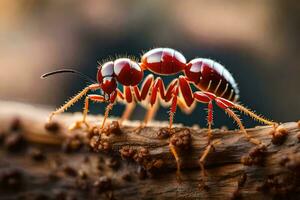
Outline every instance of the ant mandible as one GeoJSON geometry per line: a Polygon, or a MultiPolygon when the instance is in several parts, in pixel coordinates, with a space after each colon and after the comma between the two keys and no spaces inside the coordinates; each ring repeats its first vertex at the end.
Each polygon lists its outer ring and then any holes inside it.
{"type": "MultiPolygon", "coordinates": [[[[269,125],[277,126],[277,123],[268,120],[258,115],[241,105],[237,103],[239,96],[239,91],[237,84],[232,76],[226,68],[220,64],[210,59],[202,58],[196,58],[187,63],[185,57],[179,52],[173,49],[167,48],[155,48],[145,53],[141,59],[141,64],[127,58],[122,58],[99,65],[97,76],[97,82],[88,86],[57,110],[51,113],[49,120],[55,115],[63,112],[85,95],[91,90],[102,90],[104,94],[100,95],[93,94],[86,96],[85,100],[82,120],[75,122],[71,129],[77,128],[84,124],[89,128],[89,125],[86,120],[89,106],[89,100],[96,102],[110,102],[106,108],[101,128],[103,128],[109,113],[116,101],[122,101],[127,103],[126,108],[121,118],[120,123],[129,118],[135,106],[135,102],[141,103],[145,101],[151,103],[144,120],[144,125],[153,118],[157,109],[159,103],[170,103],[169,129],[172,129],[174,115],[178,106],[186,113],[192,112],[196,101],[207,104],[208,144],[200,159],[200,166],[204,175],[204,162],[210,150],[215,143],[211,141],[212,135],[213,113],[213,101],[231,117],[238,125],[242,132],[249,141],[257,145],[262,144],[262,142],[251,137],[246,131],[238,115],[234,113],[233,109],[238,110],[250,116],[254,119],[262,123],[269,125]],[[148,70],[157,75],[165,76],[178,74],[183,72],[183,74],[176,78],[166,87],[161,77],[155,78],[151,73],[146,77],[140,89],[138,85],[143,80],[143,71],[148,70]],[[193,84],[198,90],[193,93],[190,84],[193,84]],[[118,83],[123,85],[123,91],[119,90],[117,86],[118,83]]],[[[45,78],[51,75],[61,73],[75,73],[90,81],[92,79],[75,70],[69,69],[63,69],[44,74],[40,77],[45,78]]],[[[169,146],[171,151],[175,158],[177,165],[177,174],[180,174],[180,160],[175,148],[170,142],[169,146]]]]}

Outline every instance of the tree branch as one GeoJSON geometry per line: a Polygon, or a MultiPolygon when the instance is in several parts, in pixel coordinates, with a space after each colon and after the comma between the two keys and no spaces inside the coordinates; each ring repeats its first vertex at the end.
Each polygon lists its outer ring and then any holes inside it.
{"type": "MultiPolygon", "coordinates": [[[[139,122],[126,122],[124,127],[119,127],[112,117],[109,126],[99,134],[98,129],[93,129],[87,132],[80,130],[70,132],[66,129],[71,123],[81,118],[81,114],[66,114],[56,117],[57,123],[49,124],[45,127],[46,118],[51,110],[15,103],[0,102],[0,128],[3,147],[0,151],[0,195],[7,199],[26,196],[43,195],[53,199],[62,196],[73,196],[79,199],[94,199],[102,197],[120,199],[160,199],[176,197],[180,199],[226,199],[242,197],[246,199],[270,199],[276,197],[284,198],[289,197],[293,199],[299,198],[300,158],[298,139],[300,132],[300,123],[292,122],[283,124],[274,131],[274,127],[264,126],[252,128],[247,130],[249,134],[263,142],[266,146],[257,147],[248,141],[239,130],[230,131],[217,129],[213,130],[213,140],[221,142],[214,146],[214,151],[210,152],[205,163],[207,175],[204,181],[200,175],[199,158],[207,144],[207,130],[194,127],[185,127],[177,125],[172,132],[168,131],[166,122],[154,122],[144,129],[138,130],[139,122]],[[169,149],[169,141],[175,146],[180,155],[182,170],[182,182],[178,183],[176,179],[176,163],[169,149]],[[100,153],[90,152],[86,147],[90,146],[100,153]],[[78,150],[82,143],[86,146],[78,150]]],[[[102,116],[88,116],[92,125],[100,124],[102,116]]]]}

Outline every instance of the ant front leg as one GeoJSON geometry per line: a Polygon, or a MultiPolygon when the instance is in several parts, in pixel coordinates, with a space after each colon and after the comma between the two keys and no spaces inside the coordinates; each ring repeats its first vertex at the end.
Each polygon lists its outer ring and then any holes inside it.
{"type": "Polygon", "coordinates": [[[69,130],[74,130],[82,127],[82,124],[84,124],[88,130],[90,127],[90,126],[88,122],[86,120],[89,109],[89,100],[91,100],[98,103],[101,103],[105,101],[105,98],[103,96],[99,95],[88,95],[85,99],[84,109],[83,112],[83,116],[82,120],[78,121],[77,120],[74,124],[70,125],[69,130]]]}
{"type": "Polygon", "coordinates": [[[106,121],[109,115],[109,114],[113,107],[114,103],[109,103],[105,109],[105,112],[101,127],[100,126],[99,131],[100,133],[103,128],[104,128],[105,124],[106,121]]]}
{"type": "Polygon", "coordinates": [[[49,117],[48,122],[51,122],[53,117],[58,114],[63,113],[65,111],[71,106],[79,100],[85,95],[87,94],[89,90],[95,90],[100,88],[99,84],[92,84],[85,88],[80,92],[68,101],[62,106],[55,111],[51,113],[49,117]]]}
{"type": "Polygon", "coordinates": [[[100,134],[105,125],[105,123],[108,117],[111,110],[112,110],[113,106],[115,103],[117,99],[118,95],[118,91],[117,90],[115,91],[111,94],[110,93],[109,100],[109,104],[106,106],[104,115],[103,119],[102,124],[99,128],[99,132],[100,134]]]}

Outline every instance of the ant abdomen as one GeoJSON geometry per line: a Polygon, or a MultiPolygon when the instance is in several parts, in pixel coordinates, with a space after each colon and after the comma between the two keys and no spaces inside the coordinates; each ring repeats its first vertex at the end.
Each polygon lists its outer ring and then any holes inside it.
{"type": "Polygon", "coordinates": [[[197,58],[190,61],[187,65],[185,69],[185,74],[189,81],[193,83],[197,87],[202,90],[213,93],[217,96],[233,101],[237,100],[239,96],[239,90],[237,84],[232,76],[228,70],[222,65],[217,62],[210,59],[201,58],[197,58]]]}

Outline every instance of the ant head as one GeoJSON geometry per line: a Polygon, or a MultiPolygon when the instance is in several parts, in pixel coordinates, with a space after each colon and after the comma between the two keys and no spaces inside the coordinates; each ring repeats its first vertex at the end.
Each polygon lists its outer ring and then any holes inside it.
{"type": "Polygon", "coordinates": [[[115,79],[114,68],[114,64],[111,60],[110,62],[106,62],[106,63],[99,67],[97,75],[97,80],[101,87],[104,93],[108,94],[109,95],[114,91],[115,91],[117,87],[117,83],[115,79]]]}
{"type": "Polygon", "coordinates": [[[101,66],[99,68],[97,76],[97,79],[104,93],[110,94],[117,89],[117,82],[125,86],[134,86],[140,83],[143,77],[143,72],[139,64],[127,58],[121,58],[114,61],[115,62],[111,61],[107,62],[101,66]]]}
{"type": "Polygon", "coordinates": [[[143,71],[138,63],[127,58],[120,58],[114,61],[114,71],[117,81],[123,85],[128,86],[134,86],[140,83],[143,77],[143,71]]]}

